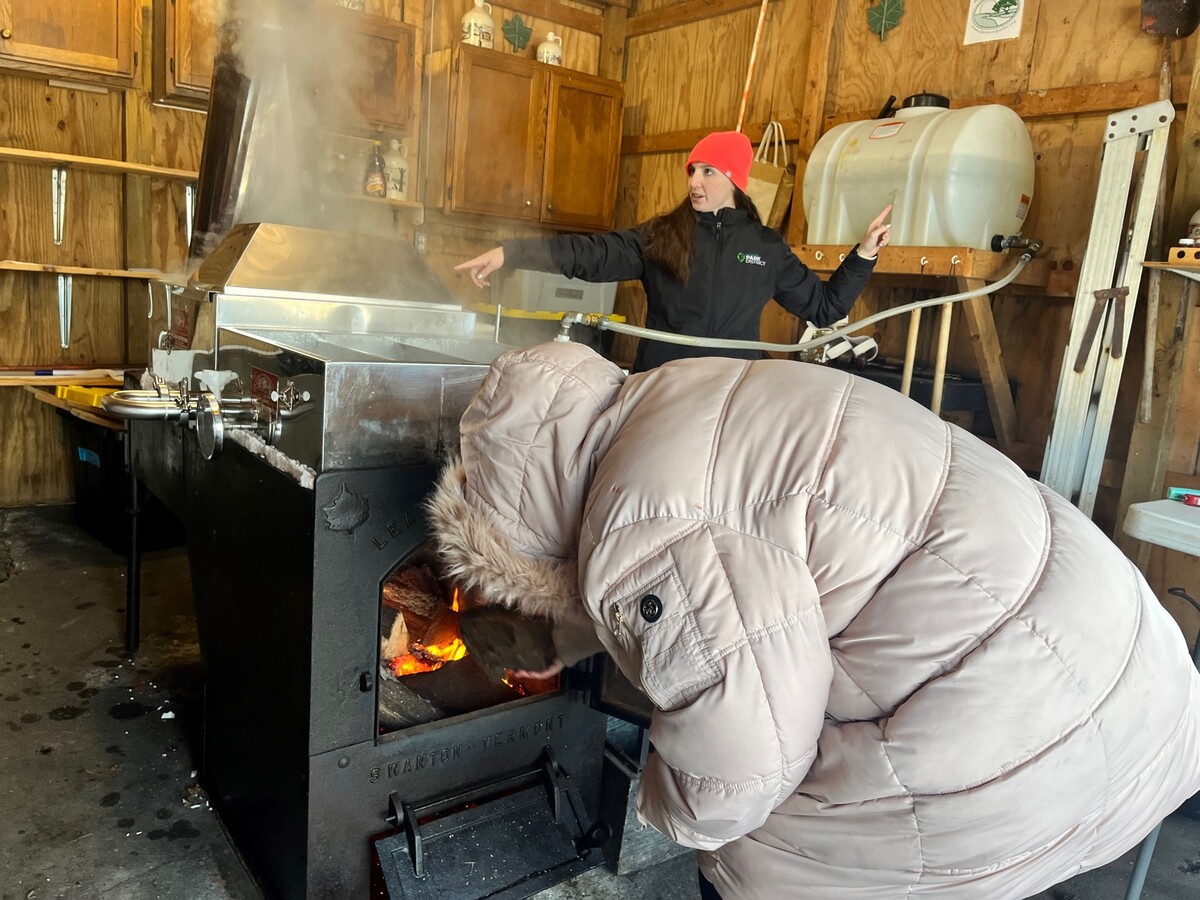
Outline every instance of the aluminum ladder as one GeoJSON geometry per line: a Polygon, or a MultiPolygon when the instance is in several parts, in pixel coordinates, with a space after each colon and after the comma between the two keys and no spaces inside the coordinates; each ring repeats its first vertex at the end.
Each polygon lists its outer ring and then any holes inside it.
{"type": "Polygon", "coordinates": [[[1097,492],[1136,301],[1175,109],[1169,101],[1160,101],[1110,115],[1102,148],[1100,176],[1087,247],[1081,269],[1055,402],[1052,426],[1039,479],[1091,516],[1097,492]]]}

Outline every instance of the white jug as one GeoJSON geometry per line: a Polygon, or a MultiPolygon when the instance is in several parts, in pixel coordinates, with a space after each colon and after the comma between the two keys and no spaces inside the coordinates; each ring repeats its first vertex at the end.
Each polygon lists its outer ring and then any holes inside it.
{"type": "Polygon", "coordinates": [[[563,58],[562,39],[550,31],[546,40],[538,45],[535,58],[540,62],[551,65],[561,66],[563,58]]]}
{"type": "Polygon", "coordinates": [[[462,16],[461,23],[461,42],[489,49],[494,48],[494,22],[491,15],[491,5],[483,0],[474,0],[474,7],[462,16]]]}
{"type": "Polygon", "coordinates": [[[391,139],[389,151],[383,155],[386,177],[386,198],[406,200],[408,195],[409,164],[407,158],[407,147],[397,139],[391,139]]]}

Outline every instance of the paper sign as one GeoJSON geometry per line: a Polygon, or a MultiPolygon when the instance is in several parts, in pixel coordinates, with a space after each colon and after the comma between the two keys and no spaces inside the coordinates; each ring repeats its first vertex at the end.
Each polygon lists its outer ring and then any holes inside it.
{"type": "Polygon", "coordinates": [[[964,45],[1018,38],[1020,34],[1022,15],[1025,0],[968,0],[968,12],[964,45]]]}

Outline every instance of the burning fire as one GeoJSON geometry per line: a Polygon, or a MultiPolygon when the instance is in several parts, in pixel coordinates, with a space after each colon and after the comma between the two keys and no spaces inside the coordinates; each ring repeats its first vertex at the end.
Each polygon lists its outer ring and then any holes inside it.
{"type": "MultiPolygon", "coordinates": [[[[399,677],[436,670],[446,663],[459,660],[467,655],[467,648],[458,633],[457,622],[452,616],[446,616],[437,623],[443,627],[432,628],[426,639],[436,632],[438,640],[427,644],[422,640],[411,640],[406,652],[389,660],[393,673],[399,677]]],[[[456,613],[460,610],[459,592],[455,587],[449,612],[456,613]]]]}

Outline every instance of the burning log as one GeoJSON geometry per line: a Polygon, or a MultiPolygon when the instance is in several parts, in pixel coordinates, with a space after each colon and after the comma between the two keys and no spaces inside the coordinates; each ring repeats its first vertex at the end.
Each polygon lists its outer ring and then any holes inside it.
{"type": "Polygon", "coordinates": [[[450,603],[446,602],[442,585],[428,565],[412,566],[394,575],[383,585],[382,603],[396,612],[388,635],[381,646],[381,657],[392,675],[400,676],[431,671],[450,661],[461,659],[467,652],[461,638],[457,619],[458,595],[456,590],[450,603]]]}
{"type": "Polygon", "coordinates": [[[446,606],[442,585],[427,564],[407,568],[393,575],[384,583],[382,591],[382,602],[396,610],[410,613],[418,617],[428,620],[434,619],[439,608],[446,606]]]}

